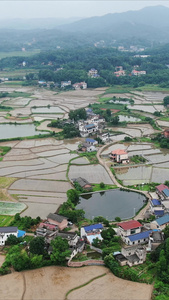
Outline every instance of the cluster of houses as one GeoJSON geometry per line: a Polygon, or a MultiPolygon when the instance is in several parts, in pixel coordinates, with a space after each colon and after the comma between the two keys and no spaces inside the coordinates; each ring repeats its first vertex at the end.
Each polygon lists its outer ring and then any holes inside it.
{"type": "Polygon", "coordinates": [[[47,217],[47,219],[39,224],[39,226],[36,231],[35,236],[38,237],[44,237],[46,243],[48,247],[48,254],[52,254],[52,250],[51,241],[54,239],[59,236],[67,240],[69,245],[69,249],[71,252],[71,256],[67,259],[71,260],[77,253],[82,251],[85,245],[84,240],[79,237],[75,232],[68,231],[64,231],[65,227],[66,228],[73,224],[72,223],[68,221],[69,220],[65,217],[58,214],[52,213],[50,213],[47,217]]]}
{"type": "Polygon", "coordinates": [[[60,86],[59,83],[54,83],[53,81],[49,81],[47,82],[43,80],[39,80],[38,83],[39,86],[42,87],[50,87],[51,85],[56,86],[63,88],[68,87],[68,86],[72,87],[76,90],[85,89],[87,89],[87,83],[85,82],[78,82],[74,84],[72,84],[72,82],[70,80],[66,81],[61,81],[60,86]]]}
{"type": "Polygon", "coordinates": [[[82,121],[81,119],[78,123],[78,128],[80,132],[81,137],[88,137],[90,135],[94,135],[98,133],[101,133],[104,127],[105,121],[105,119],[101,116],[97,114],[95,114],[91,108],[87,108],[89,109],[86,109],[87,116],[87,120],[82,121]]]}
{"type": "MultiPolygon", "coordinates": [[[[134,66],[134,69],[130,72],[132,73],[128,75],[130,76],[137,76],[146,75],[146,71],[142,70],[138,70],[136,69],[140,66],[136,65],[138,66],[134,66]]],[[[122,69],[124,68],[122,66],[118,66],[114,69],[116,70],[114,73],[116,77],[125,76],[126,76],[126,71],[122,69]]]]}

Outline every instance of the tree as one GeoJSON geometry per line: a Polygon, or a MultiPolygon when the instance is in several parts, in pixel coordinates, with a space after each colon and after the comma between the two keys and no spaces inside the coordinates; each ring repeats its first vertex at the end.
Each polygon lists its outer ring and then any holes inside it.
{"type": "Polygon", "coordinates": [[[78,190],[71,189],[67,191],[67,196],[70,201],[75,205],[77,205],[79,201],[79,195],[77,191],[78,190]]]}
{"type": "Polygon", "coordinates": [[[64,265],[66,261],[66,258],[69,257],[70,253],[68,241],[65,239],[60,238],[62,237],[56,237],[55,239],[51,241],[52,250],[52,254],[50,256],[51,259],[54,264],[59,265],[64,265]]]}
{"type": "Polygon", "coordinates": [[[29,249],[32,254],[35,254],[40,255],[44,254],[45,241],[43,237],[38,237],[34,238],[34,239],[30,241],[29,249]]]}
{"type": "Polygon", "coordinates": [[[119,116],[115,116],[111,119],[111,123],[114,125],[118,125],[119,121],[119,116]]]}
{"type": "Polygon", "coordinates": [[[121,222],[121,218],[119,217],[115,217],[115,221],[117,222],[121,222]]]}
{"type": "Polygon", "coordinates": [[[100,188],[104,188],[105,186],[105,185],[102,181],[100,184],[100,188]]]}
{"type": "Polygon", "coordinates": [[[11,234],[8,238],[6,242],[6,244],[11,245],[16,245],[22,241],[22,238],[17,238],[15,235],[11,234]]]}
{"type": "Polygon", "coordinates": [[[169,96],[165,96],[167,97],[164,97],[163,102],[164,106],[167,106],[169,103],[169,96]]]}

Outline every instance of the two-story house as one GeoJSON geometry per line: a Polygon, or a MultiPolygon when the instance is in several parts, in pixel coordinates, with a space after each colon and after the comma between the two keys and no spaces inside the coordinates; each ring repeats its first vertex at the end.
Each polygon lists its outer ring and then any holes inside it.
{"type": "Polygon", "coordinates": [[[136,234],[141,232],[142,224],[139,222],[135,220],[129,220],[131,221],[122,222],[118,223],[118,229],[117,233],[120,237],[121,235],[122,240],[125,241],[126,237],[132,235],[132,234],[136,234]]]}
{"type": "Polygon", "coordinates": [[[0,227],[0,246],[6,245],[5,244],[6,241],[10,235],[14,235],[14,236],[18,237],[18,228],[14,226],[9,226],[11,227],[0,227]]]}

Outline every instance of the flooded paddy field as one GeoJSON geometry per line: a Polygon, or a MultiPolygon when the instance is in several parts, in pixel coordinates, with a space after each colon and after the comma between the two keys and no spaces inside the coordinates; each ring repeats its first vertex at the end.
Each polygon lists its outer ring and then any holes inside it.
{"type": "Polygon", "coordinates": [[[99,165],[95,165],[79,166],[71,165],[69,170],[69,174],[68,175],[70,180],[74,178],[80,177],[84,178],[90,182],[91,183],[98,183],[103,182],[107,184],[114,184],[114,183],[110,178],[103,166],[99,165]]]}

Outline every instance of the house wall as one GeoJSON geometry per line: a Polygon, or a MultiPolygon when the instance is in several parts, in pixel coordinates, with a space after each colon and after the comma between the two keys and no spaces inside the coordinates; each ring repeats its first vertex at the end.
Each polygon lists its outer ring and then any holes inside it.
{"type": "Polygon", "coordinates": [[[149,238],[140,239],[132,242],[133,241],[129,241],[131,240],[127,237],[125,239],[125,243],[128,245],[138,245],[146,243],[148,243],[149,239],[149,238]]]}
{"type": "Polygon", "coordinates": [[[127,230],[123,230],[120,226],[117,233],[117,234],[121,236],[123,238],[130,235],[140,233],[141,231],[141,227],[127,230]]]}
{"type": "Polygon", "coordinates": [[[60,230],[62,230],[67,227],[68,223],[67,219],[65,219],[60,223],[56,221],[49,218],[47,219],[49,223],[53,224],[58,226],[60,230]]]}
{"type": "Polygon", "coordinates": [[[2,234],[4,233],[1,233],[0,236],[0,246],[6,245],[5,244],[6,241],[10,235],[13,235],[17,237],[18,233],[18,231],[16,232],[11,232],[2,234]]]}

